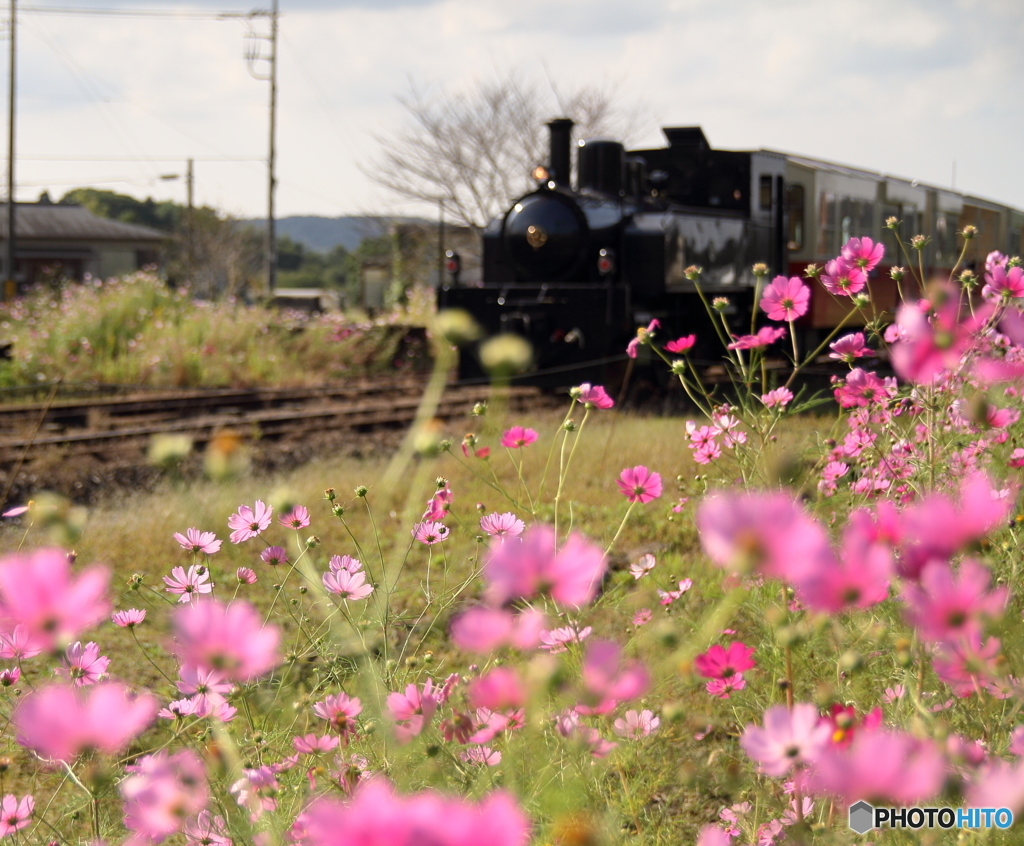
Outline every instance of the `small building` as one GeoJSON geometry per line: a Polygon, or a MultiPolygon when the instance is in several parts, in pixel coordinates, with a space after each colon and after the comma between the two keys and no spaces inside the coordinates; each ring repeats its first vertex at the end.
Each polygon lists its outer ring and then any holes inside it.
{"type": "MultiPolygon", "coordinates": [[[[68,204],[55,204],[45,200],[38,203],[17,203],[15,210],[15,236],[14,277],[20,290],[49,279],[66,278],[80,280],[87,274],[102,278],[122,275],[158,263],[160,248],[171,236],[149,227],[100,218],[82,207],[68,204]]],[[[9,278],[6,265],[8,221],[8,207],[4,203],[0,207],[0,278],[9,278]]]]}

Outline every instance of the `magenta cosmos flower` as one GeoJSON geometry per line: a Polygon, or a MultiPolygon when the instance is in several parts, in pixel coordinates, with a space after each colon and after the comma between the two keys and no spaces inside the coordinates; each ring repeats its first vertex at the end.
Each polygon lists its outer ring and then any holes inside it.
{"type": "Polygon", "coordinates": [[[15,554],[0,559],[0,631],[12,637],[18,626],[23,649],[41,651],[62,648],[80,634],[106,617],[111,607],[106,595],[111,572],[104,567],[89,567],[72,580],[67,554],[57,549],[41,549],[28,554],[15,554]]]}
{"type": "Polygon", "coordinates": [[[766,326],[762,328],[754,335],[746,335],[737,337],[735,341],[726,347],[731,350],[741,350],[758,348],[770,345],[784,337],[787,333],[786,328],[766,326]]]}
{"type": "Polygon", "coordinates": [[[62,659],[64,666],[54,669],[57,675],[71,682],[75,687],[82,687],[92,685],[100,681],[106,673],[110,662],[108,657],[100,655],[100,648],[96,643],[90,642],[83,646],[82,642],[77,642],[68,647],[62,659]]]}
{"type": "Polygon", "coordinates": [[[419,735],[429,724],[440,702],[438,692],[434,689],[432,680],[428,679],[421,690],[415,683],[407,685],[404,693],[398,692],[389,693],[386,699],[386,710],[394,724],[395,735],[399,742],[404,743],[419,735]]]}
{"type": "Polygon", "coordinates": [[[660,496],[662,492],[662,480],[659,474],[648,470],[647,466],[639,465],[632,468],[625,468],[616,483],[629,502],[645,504],[660,496]]]}
{"type": "Polygon", "coordinates": [[[934,642],[955,640],[973,634],[981,634],[984,619],[1001,615],[1007,603],[1008,591],[1005,586],[990,591],[991,573],[985,566],[971,559],[964,559],[956,574],[945,560],[936,560],[926,565],[921,573],[919,584],[906,583],[902,595],[908,620],[918,631],[923,639],[934,642]]]}
{"type": "Polygon", "coordinates": [[[600,386],[593,386],[589,383],[582,383],[576,390],[578,393],[577,400],[582,403],[588,406],[604,410],[614,407],[614,401],[607,393],[604,387],[600,386]]]}
{"type": "Polygon", "coordinates": [[[221,549],[222,541],[218,540],[214,532],[202,532],[197,528],[188,528],[185,534],[175,533],[173,537],[184,550],[197,554],[202,553],[209,555],[217,553],[221,549]]]}
{"type": "Polygon", "coordinates": [[[809,287],[798,277],[787,278],[779,275],[765,289],[760,302],[760,307],[766,312],[769,319],[779,321],[792,321],[806,314],[809,308],[811,292],[809,287]]]}
{"type": "Polygon", "coordinates": [[[131,774],[118,785],[124,800],[124,826],[137,834],[130,842],[148,841],[159,842],[180,829],[185,819],[201,812],[209,801],[209,790],[204,763],[197,753],[188,748],[171,755],[164,750],[141,758],[127,768],[131,774]]]}
{"type": "Polygon", "coordinates": [[[1024,268],[1019,266],[1007,269],[1001,266],[994,266],[991,271],[985,274],[986,284],[982,290],[982,294],[986,299],[1001,300],[1024,297],[1024,268]]]}
{"type": "Polygon", "coordinates": [[[332,728],[346,740],[349,735],[355,734],[357,730],[356,719],[362,710],[361,701],[342,692],[337,694],[327,696],[324,701],[314,704],[313,709],[315,714],[328,722],[332,728]]]}
{"type": "Polygon", "coordinates": [[[119,683],[108,682],[78,689],[60,685],[47,686],[25,697],[11,718],[18,731],[18,743],[51,760],[70,761],[80,752],[91,749],[110,755],[120,752],[153,721],[159,708],[157,700],[149,694],[131,695],[126,687],[119,683]]]}
{"type": "Polygon", "coordinates": [[[257,499],[254,510],[245,505],[240,506],[237,512],[229,517],[228,524],[233,531],[229,538],[232,543],[237,544],[258,536],[269,527],[272,518],[273,508],[266,505],[261,501],[257,499]]]}
{"type": "Polygon", "coordinates": [[[614,708],[616,703],[637,698],[647,692],[650,685],[650,676],[642,664],[636,661],[624,661],[621,646],[611,641],[592,639],[587,645],[581,669],[581,676],[589,703],[597,703],[590,709],[592,713],[606,713],[614,708]]]}
{"type": "Polygon", "coordinates": [[[862,331],[846,335],[829,345],[833,352],[829,354],[830,358],[852,364],[856,358],[874,355],[874,351],[866,346],[866,340],[862,331]]]}
{"type": "Polygon", "coordinates": [[[710,678],[722,679],[741,673],[756,666],[756,662],[751,657],[755,650],[741,642],[732,642],[727,649],[716,644],[703,654],[696,657],[693,662],[694,667],[703,677],[710,678]]]}
{"type": "Polygon", "coordinates": [[[633,739],[638,739],[649,736],[657,730],[660,725],[660,718],[656,716],[647,708],[639,712],[635,710],[628,710],[623,717],[614,721],[613,725],[615,733],[622,737],[633,739]]]}
{"type": "Polygon", "coordinates": [[[173,626],[175,641],[172,649],[180,662],[199,669],[220,671],[229,681],[248,682],[269,671],[280,662],[277,650],[281,634],[276,626],[264,624],[259,613],[249,604],[239,599],[225,606],[216,600],[205,600],[194,605],[180,608],[174,615],[173,626]]]}
{"type": "Polygon", "coordinates": [[[681,337],[667,343],[664,349],[668,352],[677,354],[681,354],[690,350],[695,344],[696,340],[696,336],[692,334],[690,335],[681,337]]]}
{"type": "Polygon", "coordinates": [[[509,448],[521,448],[533,443],[538,439],[538,433],[534,430],[530,428],[524,428],[520,426],[515,426],[504,432],[500,442],[502,446],[509,448]]]}
{"type": "Polygon", "coordinates": [[[850,296],[861,291],[867,285],[867,277],[864,271],[855,264],[843,258],[838,258],[828,262],[820,278],[823,285],[833,296],[850,296]]]}
{"type": "Polygon", "coordinates": [[[774,777],[786,775],[795,765],[813,763],[828,743],[831,731],[830,724],[821,721],[816,706],[808,703],[796,703],[791,711],[783,704],[774,706],[765,711],[763,727],[748,725],[740,739],[740,745],[749,757],[760,764],[761,772],[774,777]]]}
{"type": "Polygon", "coordinates": [[[879,263],[884,255],[884,246],[880,243],[876,243],[869,237],[858,238],[853,236],[843,247],[841,251],[841,257],[852,264],[866,272],[873,270],[879,263]]]}
{"type": "Polygon", "coordinates": [[[570,534],[560,549],[557,548],[554,528],[544,525],[532,526],[525,532],[520,543],[497,541],[483,569],[484,579],[488,582],[487,597],[494,604],[501,605],[512,599],[532,597],[545,592],[562,605],[581,606],[593,600],[606,568],[606,562],[602,550],[575,533],[570,534]]]}
{"type": "Polygon", "coordinates": [[[289,513],[279,516],[279,522],[283,526],[297,530],[304,528],[310,525],[310,518],[309,513],[306,507],[299,505],[293,508],[289,513]]]}
{"type": "Polygon", "coordinates": [[[527,609],[516,615],[508,610],[481,606],[469,609],[456,617],[451,626],[452,642],[461,649],[482,654],[488,654],[507,645],[522,650],[534,648],[539,642],[547,624],[545,615],[537,609],[527,609]]]}

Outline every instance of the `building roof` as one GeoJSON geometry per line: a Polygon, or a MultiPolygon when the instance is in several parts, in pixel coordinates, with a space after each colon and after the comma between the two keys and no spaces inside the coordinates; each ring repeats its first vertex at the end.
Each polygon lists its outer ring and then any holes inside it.
{"type": "MultiPolygon", "coordinates": [[[[81,206],[43,203],[17,203],[15,213],[16,241],[49,241],[53,240],[70,241],[109,241],[158,242],[167,239],[169,235],[149,227],[100,218],[81,206]]],[[[8,212],[6,204],[0,204],[0,240],[6,240],[8,212]]]]}

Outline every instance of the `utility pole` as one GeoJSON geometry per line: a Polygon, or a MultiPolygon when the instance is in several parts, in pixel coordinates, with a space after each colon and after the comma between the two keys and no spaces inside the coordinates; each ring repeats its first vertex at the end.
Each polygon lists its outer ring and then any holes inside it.
{"type": "Polygon", "coordinates": [[[266,257],[267,267],[267,295],[272,296],[276,286],[276,270],[277,260],[275,210],[274,204],[276,183],[275,174],[275,163],[276,151],[275,144],[276,116],[278,0],[273,0],[271,17],[270,54],[270,96],[268,172],[268,208],[266,257]]]}
{"type": "Polygon", "coordinates": [[[3,299],[8,302],[16,297],[17,291],[15,272],[15,199],[14,195],[15,175],[15,121],[16,17],[16,0],[10,0],[9,37],[10,41],[9,52],[8,121],[8,167],[7,206],[8,210],[4,284],[3,289],[3,299]]]}
{"type": "Polygon", "coordinates": [[[269,13],[265,11],[256,11],[243,16],[226,13],[223,17],[245,17],[250,20],[257,16],[270,16],[270,36],[257,34],[252,31],[251,26],[246,36],[247,43],[245,57],[249,67],[249,73],[253,78],[270,83],[269,129],[268,176],[268,210],[265,252],[267,295],[271,294],[276,284],[277,251],[276,246],[276,225],[274,203],[276,183],[275,173],[276,157],[276,110],[277,88],[277,47],[279,4],[278,0],[273,0],[272,9],[269,13]],[[269,41],[270,54],[266,59],[269,63],[269,75],[265,76],[258,74],[255,68],[256,62],[264,59],[258,44],[263,41],[269,41]]]}
{"type": "Polygon", "coordinates": [[[186,244],[186,274],[190,285],[193,281],[194,263],[194,160],[190,157],[187,161],[186,178],[187,197],[186,244]]]}

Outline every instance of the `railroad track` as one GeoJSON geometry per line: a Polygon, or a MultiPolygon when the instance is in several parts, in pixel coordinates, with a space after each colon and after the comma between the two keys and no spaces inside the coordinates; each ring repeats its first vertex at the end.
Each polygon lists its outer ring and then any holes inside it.
{"type": "MultiPolygon", "coordinates": [[[[405,377],[355,381],[342,385],[287,389],[193,390],[85,400],[64,400],[0,406],[0,465],[7,466],[47,452],[65,457],[88,454],[100,457],[106,453],[147,446],[155,435],[186,435],[199,446],[228,431],[239,437],[270,440],[328,431],[366,432],[376,428],[405,426],[413,422],[423,388],[423,379],[405,377]]],[[[489,387],[450,385],[445,391],[435,416],[445,420],[469,414],[475,403],[489,396],[489,387]]],[[[544,403],[543,395],[535,388],[510,387],[502,394],[513,409],[521,410],[544,403]]]]}

